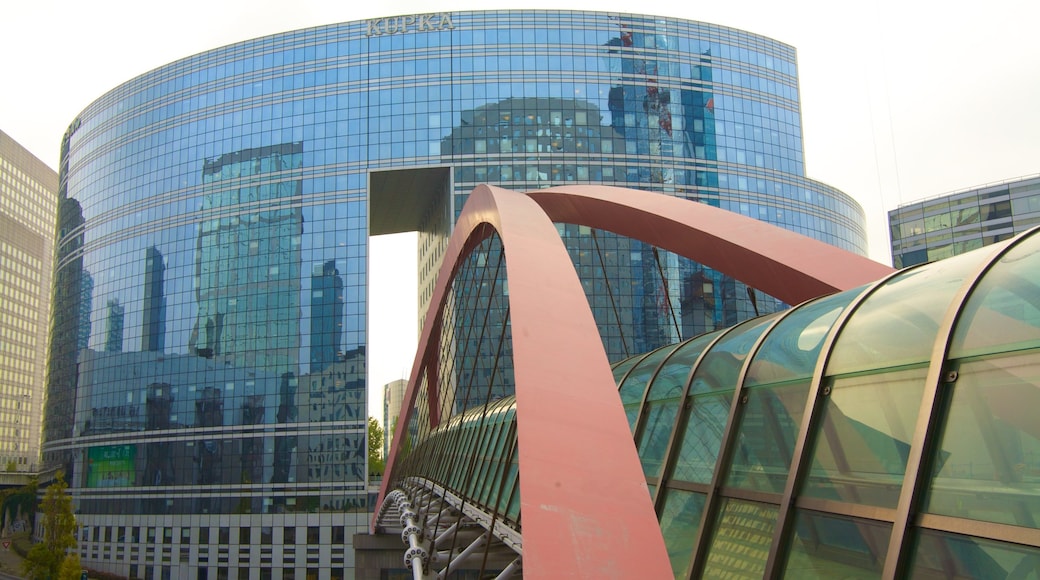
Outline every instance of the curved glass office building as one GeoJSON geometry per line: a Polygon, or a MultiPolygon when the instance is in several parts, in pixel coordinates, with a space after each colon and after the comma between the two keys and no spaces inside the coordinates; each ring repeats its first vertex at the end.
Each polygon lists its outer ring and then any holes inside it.
{"type": "MultiPolygon", "coordinates": [[[[366,238],[376,234],[419,230],[420,303],[427,298],[454,217],[468,191],[483,181],[520,191],[571,182],[618,184],[691,199],[750,215],[856,252],[866,251],[862,209],[845,194],[805,177],[794,48],[743,31],[671,18],[565,11],[487,11],[411,15],[311,28],[248,41],[185,58],[130,80],[90,104],[69,127],[62,149],[53,323],[44,432],[44,461],[65,468],[76,500],[85,566],[131,576],[171,578],[336,578],[352,575],[351,534],[366,523],[366,238]]],[[[609,352],[617,359],[778,309],[778,301],[668,253],[588,228],[563,226],[579,271],[609,274],[587,288],[595,312],[623,330],[603,336],[609,352]]]]}

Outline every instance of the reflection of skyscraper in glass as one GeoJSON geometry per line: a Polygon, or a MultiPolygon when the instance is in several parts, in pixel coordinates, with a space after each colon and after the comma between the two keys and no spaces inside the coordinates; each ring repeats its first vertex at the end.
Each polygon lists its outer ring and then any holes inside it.
{"type": "Polygon", "coordinates": [[[92,311],[94,282],[93,278],[89,272],[82,269],[79,273],[79,283],[80,289],[78,300],[80,318],[77,337],[77,345],[79,350],[88,349],[90,334],[92,326],[90,316],[92,311]]]}
{"type": "Polygon", "coordinates": [[[321,371],[337,359],[337,356],[342,354],[342,329],[345,299],[344,292],[344,283],[335,265],[335,261],[330,260],[319,266],[315,266],[311,279],[311,311],[310,324],[311,358],[310,373],[316,373],[321,371]]]}
{"type": "MultiPolygon", "coordinates": [[[[666,166],[632,168],[626,180],[672,188],[677,182],[696,187],[696,194],[685,197],[719,207],[719,182],[711,49],[703,51],[697,61],[683,67],[659,54],[632,49],[646,45],[648,38],[620,20],[618,36],[607,41],[608,68],[616,77],[617,84],[611,87],[607,105],[611,114],[610,125],[625,138],[624,146],[628,154],[674,157],[694,160],[696,169],[678,172],[666,166]],[[677,75],[687,77],[683,88],[670,88],[659,85],[658,79],[677,75]]],[[[633,301],[639,305],[633,313],[635,331],[629,334],[637,338],[636,351],[648,350],[685,336],[693,336],[736,321],[757,307],[758,297],[751,298],[737,282],[691,261],[634,242],[632,256],[641,282],[634,290],[633,301]]],[[[678,42],[678,38],[661,35],[652,39],[652,43],[667,45],[678,42]]],[[[762,295],[763,313],[770,312],[780,305],[762,295]]]]}
{"type": "Polygon", "coordinates": [[[108,299],[107,306],[107,311],[105,319],[105,341],[104,350],[107,352],[122,352],[123,348],[125,310],[117,298],[108,299]]]}
{"type": "MultiPolygon", "coordinates": [[[[353,22],[270,36],[182,59],[114,88],[72,123],[62,159],[62,224],[58,241],[45,462],[67,471],[81,523],[103,537],[81,543],[81,556],[90,567],[129,577],[234,577],[245,572],[332,580],[352,576],[351,533],[365,527],[365,389],[368,235],[419,230],[421,301],[428,300],[455,215],[474,186],[486,182],[521,191],[570,182],[626,185],[709,203],[776,223],[852,250],[863,249],[862,212],[848,196],[804,177],[794,49],[743,31],[677,19],[589,12],[525,10],[452,13],[450,27],[394,34],[373,33],[372,23],[353,22]],[[103,353],[105,301],[114,296],[127,311],[123,353],[103,353]],[[151,529],[182,539],[179,553],[130,553],[138,543],[121,537],[151,529]],[[94,489],[93,485],[134,462],[132,486],[94,489]],[[248,560],[255,538],[272,538],[270,559],[248,560]],[[611,103],[611,88],[622,87],[621,101],[611,103]],[[622,31],[631,30],[631,47],[621,43],[622,31]]],[[[613,359],[672,342],[681,304],[681,336],[693,332],[699,311],[680,299],[705,293],[726,314],[746,308],[725,300],[711,280],[688,280],[675,256],[647,248],[588,228],[561,224],[603,328],[626,328],[604,336],[613,359]],[[604,271],[631,273],[612,279],[604,271]]],[[[448,347],[475,352],[471,367],[457,369],[456,384],[510,376],[492,352],[473,351],[472,336],[456,336],[448,347]]],[[[458,295],[459,306],[501,300],[509,288],[489,280],[487,293],[458,295]]],[[[497,258],[490,242],[473,259],[497,258]]],[[[461,308],[446,318],[446,325],[470,312],[461,308]]]]}
{"type": "Polygon", "coordinates": [[[202,221],[197,239],[196,288],[198,315],[189,345],[202,357],[226,356],[238,366],[261,367],[277,374],[297,371],[296,364],[299,358],[300,282],[302,210],[285,203],[302,194],[302,183],[299,179],[255,180],[299,168],[302,161],[302,144],[294,143],[244,150],[206,160],[203,171],[202,221]],[[261,209],[270,204],[278,204],[274,209],[261,209]],[[244,213],[237,210],[244,206],[251,210],[244,213]]]}
{"type": "MultiPolygon", "coordinates": [[[[69,146],[71,137],[80,124],[75,120],[63,138],[61,149],[61,163],[57,210],[57,239],[54,264],[65,264],[65,267],[56,268],[53,279],[52,302],[55,306],[51,323],[51,335],[47,374],[48,391],[44,406],[43,442],[71,438],[73,433],[78,381],[77,359],[79,351],[85,348],[89,339],[93,280],[85,269],[82,253],[84,244],[84,220],[82,207],[78,200],[68,197],[69,146]]],[[[68,454],[59,452],[54,455],[63,461],[67,460],[68,454]]]]}
{"type": "Polygon", "coordinates": [[[144,290],[144,298],[145,302],[142,313],[143,318],[142,327],[142,351],[162,352],[164,348],[166,305],[163,288],[165,267],[162,254],[154,245],[146,250],[144,290]]]}

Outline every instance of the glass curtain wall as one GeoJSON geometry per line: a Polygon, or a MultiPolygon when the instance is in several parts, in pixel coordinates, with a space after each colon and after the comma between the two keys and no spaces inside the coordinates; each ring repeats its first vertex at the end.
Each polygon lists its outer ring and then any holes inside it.
{"type": "MultiPolygon", "coordinates": [[[[854,251],[866,251],[862,211],[851,197],[805,176],[794,48],[777,41],[730,28],[671,18],[590,12],[522,10],[442,13],[329,25],[241,42],[178,60],[123,83],[89,105],[71,123],[62,144],[54,293],[43,453],[45,464],[67,472],[83,530],[80,555],[91,568],[129,576],[219,578],[240,574],[258,557],[271,577],[335,577],[351,575],[350,537],[366,523],[367,230],[370,216],[369,175],[375,171],[450,166],[455,209],[477,182],[524,190],[571,182],[620,184],[704,202],[762,219],[854,251]],[[170,544],[148,544],[169,532],[170,544]],[[271,537],[270,549],[251,540],[271,537]]],[[[668,253],[592,230],[561,225],[576,264],[592,281],[587,289],[610,355],[617,360],[782,307],[770,298],[668,253]]],[[[489,370],[509,374],[496,353],[470,349],[472,381],[487,381],[489,370]]],[[[667,417],[675,394],[664,387],[651,399],[667,417]]]]}

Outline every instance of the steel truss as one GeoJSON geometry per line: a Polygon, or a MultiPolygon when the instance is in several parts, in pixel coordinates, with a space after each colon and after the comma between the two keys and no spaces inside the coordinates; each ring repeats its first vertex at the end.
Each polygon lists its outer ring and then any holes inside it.
{"type": "Polygon", "coordinates": [[[458,570],[473,569],[488,571],[500,570],[496,580],[504,580],[522,577],[522,534],[481,507],[449,491],[439,484],[420,477],[408,477],[395,489],[388,494],[380,506],[376,521],[376,533],[399,533],[405,549],[403,559],[405,566],[412,572],[414,580],[442,580],[458,570]]]}

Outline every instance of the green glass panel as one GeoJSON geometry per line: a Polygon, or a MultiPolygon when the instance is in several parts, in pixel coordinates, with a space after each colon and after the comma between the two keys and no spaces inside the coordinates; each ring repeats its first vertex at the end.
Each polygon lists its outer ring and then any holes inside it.
{"type": "Polygon", "coordinates": [[[646,477],[656,477],[660,474],[669,439],[678,415],[682,392],[693,365],[703,350],[718,333],[714,333],[696,338],[681,344],[665,362],[654,379],[647,396],[647,404],[646,421],[636,444],[646,477]]]}
{"type": "Polygon", "coordinates": [[[490,454],[490,450],[494,444],[495,438],[493,416],[486,416],[474,430],[476,436],[472,453],[461,467],[468,474],[467,497],[477,499],[481,498],[484,485],[488,483],[487,473],[488,463],[487,459],[490,454]]]}
{"type": "Polygon", "coordinates": [[[481,495],[483,505],[488,506],[494,505],[502,485],[502,477],[505,466],[505,457],[514,442],[516,432],[512,430],[515,419],[515,399],[511,397],[496,402],[493,408],[489,413],[489,419],[492,423],[491,428],[492,442],[489,446],[484,460],[487,465],[484,484],[481,495]]]}
{"type": "Polygon", "coordinates": [[[634,366],[645,355],[640,355],[638,356],[634,356],[616,363],[612,368],[615,384],[620,385],[621,381],[632,366],[634,366]]]}
{"type": "Polygon", "coordinates": [[[667,400],[648,403],[647,419],[638,443],[638,452],[643,468],[644,474],[648,477],[655,477],[660,474],[670,435],[674,427],[678,413],[680,397],[678,392],[674,398],[667,400]]]}
{"type": "Polygon", "coordinates": [[[702,395],[694,400],[690,411],[672,478],[678,480],[700,483],[710,483],[715,466],[722,437],[728,417],[731,398],[731,393],[720,393],[716,395],[702,395]]]}
{"type": "Polygon", "coordinates": [[[987,272],[971,295],[957,323],[950,350],[950,358],[959,358],[978,354],[1013,350],[1040,346],[1040,304],[1036,299],[1040,282],[1040,235],[1034,235],[1012,249],[987,272]]]}
{"type": "Polygon", "coordinates": [[[724,497],[716,521],[704,569],[704,578],[749,579],[762,579],[778,514],[778,506],[751,502],[724,497]]]}
{"type": "Polygon", "coordinates": [[[475,420],[467,429],[467,439],[464,445],[462,454],[457,458],[454,470],[458,472],[459,482],[458,490],[460,494],[468,498],[473,495],[476,483],[471,471],[473,457],[478,453],[477,449],[481,445],[481,441],[477,437],[480,431],[479,426],[475,420]]]}
{"type": "Polygon", "coordinates": [[[716,332],[700,336],[682,343],[666,361],[654,380],[647,397],[647,401],[656,401],[679,396],[689,377],[693,366],[706,346],[710,344],[719,333],[716,332]]]}
{"type": "Polygon", "coordinates": [[[810,381],[804,380],[796,383],[772,387],[757,387],[748,391],[748,399],[738,432],[737,446],[734,452],[726,482],[729,486],[782,494],[786,482],[799,429],[806,402],[810,381]]]}
{"type": "Polygon", "coordinates": [[[881,374],[835,378],[830,396],[826,397],[819,429],[814,438],[813,461],[803,494],[817,498],[883,507],[896,508],[922,395],[927,368],[923,366],[881,374]]]}
{"type": "Polygon", "coordinates": [[[673,477],[681,480],[702,483],[710,483],[729,414],[729,407],[739,374],[748,353],[756,340],[775,318],[776,314],[749,321],[733,329],[717,342],[705,356],[695,372],[688,399],[690,410],[687,417],[673,477]]]}
{"type": "Polygon", "coordinates": [[[659,521],[673,572],[676,578],[684,578],[690,561],[705,502],[704,494],[668,488],[665,492],[664,502],[659,521]]]}
{"type": "Polygon", "coordinates": [[[784,576],[789,578],[847,580],[880,578],[884,566],[891,529],[890,524],[810,511],[798,510],[795,519],[795,530],[784,571],[784,576]]]}
{"type": "Polygon", "coordinates": [[[811,377],[824,341],[834,322],[845,308],[864,289],[857,289],[823,298],[799,307],[780,321],[770,331],[750,365],[744,386],[749,387],[811,377]]]}
{"type": "Polygon", "coordinates": [[[668,345],[649,354],[638,363],[624,380],[619,389],[619,393],[629,422],[630,430],[634,432],[639,411],[641,405],[649,383],[661,363],[678,345],[668,345]]]}
{"type": "Polygon", "coordinates": [[[737,381],[747,355],[759,337],[779,315],[772,314],[750,320],[734,328],[715,344],[706,355],[696,370],[690,392],[691,396],[720,390],[728,392],[735,391],[737,381]]]}
{"type": "Polygon", "coordinates": [[[499,498],[498,505],[499,512],[504,512],[509,519],[515,522],[519,520],[520,512],[520,491],[518,485],[518,475],[517,452],[514,450],[512,459],[507,466],[507,471],[504,480],[502,493],[499,498]]]}
{"type": "Polygon", "coordinates": [[[1032,547],[928,530],[920,530],[914,544],[910,575],[914,578],[954,578],[959,580],[1022,579],[1040,579],[1040,549],[1032,547]]]}
{"type": "Polygon", "coordinates": [[[938,331],[938,327],[951,303],[952,298],[961,287],[967,275],[972,274],[987,254],[988,249],[954,257],[905,271],[889,281],[866,299],[851,317],[837,339],[827,369],[828,376],[919,363],[929,360],[938,331]]]}
{"type": "Polygon", "coordinates": [[[932,513],[1034,528],[1040,527],[1040,426],[1036,413],[1040,406],[1040,349],[1028,353],[961,363],[957,382],[945,387],[953,390],[942,427],[925,509],[932,513]]]}
{"type": "Polygon", "coordinates": [[[624,404],[641,402],[646,391],[648,383],[663,360],[679,346],[674,344],[655,350],[645,357],[633,368],[619,388],[619,393],[624,404]]]}

